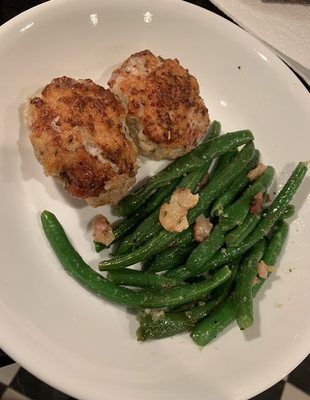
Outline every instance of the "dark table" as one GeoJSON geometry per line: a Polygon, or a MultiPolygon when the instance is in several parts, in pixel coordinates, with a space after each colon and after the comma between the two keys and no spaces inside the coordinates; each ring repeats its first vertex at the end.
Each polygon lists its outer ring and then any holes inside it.
{"type": "MultiPolygon", "coordinates": [[[[7,355],[0,349],[0,400],[7,400],[72,400],[73,398],[49,386],[32,375],[17,364],[7,355]]],[[[310,356],[308,356],[289,376],[279,382],[268,390],[251,399],[253,400],[310,400],[310,356]]],[[[0,0],[0,25],[22,12],[34,6],[46,2],[41,0],[0,0]]],[[[231,20],[226,15],[209,1],[205,0],[193,0],[189,2],[207,9],[229,20],[231,20]]],[[[308,88],[307,84],[298,76],[302,83],[308,88]]]]}

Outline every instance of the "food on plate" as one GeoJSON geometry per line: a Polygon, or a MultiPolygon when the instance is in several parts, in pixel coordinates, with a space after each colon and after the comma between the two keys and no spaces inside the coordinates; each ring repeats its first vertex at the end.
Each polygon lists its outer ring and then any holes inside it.
{"type": "Polygon", "coordinates": [[[122,101],[128,112],[127,117],[127,122],[130,133],[139,147],[141,154],[152,157],[157,160],[165,158],[174,159],[186,153],[195,147],[207,130],[209,123],[208,111],[199,93],[199,86],[197,80],[175,59],[165,59],[159,56],[157,57],[148,50],[145,50],[134,54],[124,61],[121,66],[114,71],[108,83],[111,89],[122,101]]]}
{"type": "Polygon", "coordinates": [[[53,80],[43,89],[41,94],[30,99],[26,113],[26,121],[30,129],[30,139],[37,159],[43,166],[45,174],[57,177],[71,195],[83,199],[89,204],[94,207],[106,204],[115,204],[126,195],[129,188],[134,184],[137,170],[137,148],[128,134],[126,124],[126,111],[118,99],[111,91],[96,84],[89,79],[77,80],[64,76],[53,80]]]}
{"type": "MultiPolygon", "coordinates": [[[[269,165],[253,179],[247,174],[259,164],[259,152],[255,149],[252,134],[248,133],[242,144],[235,138],[245,134],[239,132],[221,135],[234,144],[226,148],[226,143],[215,138],[209,141],[216,144],[216,149],[225,145],[225,151],[215,153],[212,147],[207,149],[206,158],[200,158],[200,165],[196,164],[202,180],[207,168],[210,178],[205,187],[201,188],[189,164],[172,191],[171,198],[180,191],[180,184],[185,182],[189,191],[190,181],[197,189],[189,193],[199,193],[199,202],[190,209],[187,216],[189,227],[181,232],[167,231],[159,224],[160,204],[157,208],[157,213],[151,210],[149,215],[154,214],[153,224],[160,227],[151,238],[128,250],[126,254],[118,254],[99,263],[99,270],[108,272],[106,276],[93,270],[80,256],[69,241],[60,223],[52,212],[44,211],[41,215],[43,229],[51,245],[65,270],[88,290],[102,298],[138,311],[139,326],[136,334],[139,341],[161,338],[188,331],[193,341],[200,346],[205,346],[235,320],[241,329],[246,329],[253,325],[253,300],[258,291],[275,268],[276,262],[287,237],[288,225],[284,220],[292,215],[294,208],[290,203],[307,173],[308,163],[299,162],[285,184],[270,204],[267,194],[274,176],[274,169],[269,165]],[[224,193],[229,193],[220,215],[212,214],[212,206],[224,193]],[[252,201],[258,195],[263,202],[257,214],[251,212],[252,201]],[[194,226],[200,222],[209,233],[200,241],[200,229],[194,226]],[[140,270],[126,268],[140,261],[143,263],[140,270]],[[230,157],[230,162],[223,161],[232,149],[238,149],[230,157]],[[218,157],[219,163],[210,163],[218,157]],[[238,191],[232,191],[237,182],[238,191]]],[[[220,128],[219,123],[213,122],[209,129],[211,136],[220,128]]],[[[154,199],[163,190],[157,186],[152,195],[154,199]]],[[[133,210],[131,216],[124,217],[122,223],[137,213],[133,210]]],[[[142,196],[138,191],[131,199],[142,196]]],[[[162,170],[157,176],[166,177],[162,170]]],[[[148,204],[148,196],[143,201],[148,204]]],[[[140,221],[134,226],[139,227],[140,221]]]]}
{"type": "MultiPolygon", "coordinates": [[[[207,318],[202,318],[191,331],[191,338],[198,346],[205,346],[213,340],[220,333],[231,324],[235,321],[235,308],[236,308],[234,296],[235,295],[231,294],[218,306],[214,307],[212,311],[207,318]]],[[[276,262],[284,246],[288,232],[288,223],[281,221],[276,224],[273,230],[271,238],[267,245],[263,256],[263,260],[270,265],[274,265],[276,262]]],[[[265,282],[265,279],[261,279],[257,276],[257,283],[253,285],[252,292],[249,299],[251,303],[254,298],[265,282]]],[[[252,313],[252,309],[249,309],[250,313],[252,313]]]]}
{"type": "Polygon", "coordinates": [[[265,171],[266,167],[263,163],[260,163],[248,173],[248,177],[250,181],[253,181],[265,171]]]}
{"type": "MultiPolygon", "coordinates": [[[[228,166],[229,170],[218,176],[218,179],[210,180],[208,185],[199,193],[199,199],[198,203],[188,214],[188,219],[189,225],[193,224],[199,215],[206,212],[214,200],[227,186],[233,182],[243,168],[247,166],[253,156],[254,146],[252,142],[248,142],[243,148],[233,162],[228,166]]],[[[115,269],[128,266],[152,256],[158,252],[164,247],[168,245],[178,236],[179,232],[168,232],[161,228],[161,231],[144,246],[141,246],[131,253],[100,262],[99,266],[101,270],[110,269],[115,269]]],[[[233,134],[227,136],[233,139],[233,134]]],[[[248,141],[251,141],[251,136],[248,136],[248,141]]],[[[203,164],[202,159],[200,164],[203,164]]],[[[216,138],[212,141],[215,142],[216,138]]]]}
{"type": "Polygon", "coordinates": [[[189,188],[180,187],[175,190],[172,195],[169,203],[165,203],[160,207],[159,216],[159,221],[161,225],[166,231],[175,232],[181,232],[189,227],[189,224],[187,218],[188,211],[197,205],[199,198],[199,194],[192,194],[189,188]]]}
{"type": "Polygon", "coordinates": [[[96,272],[89,266],[84,261],[75,250],[72,246],[55,215],[48,211],[43,211],[41,215],[41,220],[44,231],[57,256],[68,273],[89,290],[99,296],[121,305],[127,306],[134,309],[172,307],[179,305],[182,302],[187,302],[194,301],[200,298],[204,293],[208,293],[223,283],[230,277],[231,273],[227,265],[220,269],[210,280],[191,285],[187,285],[183,284],[167,289],[167,291],[147,291],[146,293],[142,291],[135,291],[115,284],[96,272]]]}
{"type": "MultiPolygon", "coordinates": [[[[188,160],[188,155],[184,155],[179,160],[172,163],[168,168],[169,172],[165,175],[165,170],[162,172],[161,177],[157,183],[161,181],[162,187],[156,191],[148,201],[148,206],[154,203],[154,198],[158,199],[162,192],[168,189],[167,196],[162,198],[162,200],[154,210],[146,216],[139,225],[137,219],[133,232],[121,240],[117,249],[117,254],[123,254],[142,244],[156,235],[161,228],[161,225],[159,220],[160,206],[162,202],[166,203],[170,201],[171,193],[175,188],[187,188],[193,193],[197,193],[201,188],[201,182],[205,180],[205,176],[207,173],[212,161],[210,156],[215,146],[219,151],[218,142],[213,146],[207,148],[201,143],[195,150],[190,153],[191,160],[188,160]],[[195,163],[190,163],[193,159],[193,153],[198,153],[196,162],[200,162],[200,156],[207,156],[206,161],[200,169],[195,163]],[[194,169],[186,175],[185,171],[190,167],[194,169]],[[165,182],[170,176],[171,183],[165,182]],[[202,152],[208,150],[208,152],[202,152]]],[[[125,209],[131,214],[135,210],[138,202],[136,200],[138,197],[142,202],[142,204],[146,202],[147,197],[145,193],[151,185],[149,181],[145,187],[135,194],[127,196],[125,200],[132,197],[135,200],[133,204],[129,201],[125,209]]],[[[220,135],[220,129],[219,124],[213,123],[204,139],[209,142],[216,138],[220,135]]],[[[132,215],[140,215],[144,207],[140,207],[140,209],[132,215]]],[[[248,137],[248,132],[244,137],[242,132],[238,139],[248,137]]],[[[117,206],[124,211],[124,203],[117,206]]],[[[125,225],[128,218],[123,221],[125,225]]]]}
{"type": "Polygon", "coordinates": [[[114,241],[115,237],[112,227],[108,220],[105,216],[100,214],[100,215],[95,216],[92,221],[93,238],[95,242],[105,244],[103,245],[108,246],[114,241]]]}
{"type": "MultiPolygon", "coordinates": [[[[242,130],[218,137],[215,137],[214,140],[207,140],[199,145],[189,153],[182,156],[175,160],[164,169],[149,179],[137,193],[130,194],[118,204],[118,210],[121,216],[127,216],[138,210],[148,197],[157,189],[166,185],[175,179],[183,176],[188,173],[200,169],[201,165],[206,165],[215,158],[234,148],[253,140],[253,134],[248,130],[242,130]]],[[[212,130],[217,130],[217,122],[212,126],[212,130]]],[[[211,136],[207,133],[207,137],[211,136]]]]}
{"type": "Polygon", "coordinates": [[[261,212],[263,204],[264,198],[263,194],[262,192],[258,192],[258,193],[254,195],[250,209],[250,213],[254,214],[258,214],[261,212]]]}
{"type": "MultiPolygon", "coordinates": [[[[265,208],[261,207],[261,209],[258,213],[252,214],[254,213],[249,212],[244,220],[241,224],[230,230],[228,234],[225,237],[225,242],[227,246],[236,246],[242,243],[242,242],[255,227],[263,216],[264,209],[265,208]]],[[[263,206],[264,204],[261,205],[263,206]]]]}
{"type": "Polygon", "coordinates": [[[274,177],[275,171],[272,166],[268,166],[261,175],[259,175],[253,184],[249,186],[235,202],[228,206],[226,208],[219,218],[222,226],[227,230],[234,228],[234,227],[242,224],[246,217],[254,202],[256,203],[255,208],[257,210],[257,201],[262,195],[269,187],[274,177]],[[258,197],[258,193],[260,194],[258,197]]]}
{"type": "Polygon", "coordinates": [[[210,235],[213,228],[213,225],[209,218],[207,218],[202,214],[200,215],[199,215],[195,221],[194,226],[193,228],[195,241],[200,243],[207,239],[210,235]]]}

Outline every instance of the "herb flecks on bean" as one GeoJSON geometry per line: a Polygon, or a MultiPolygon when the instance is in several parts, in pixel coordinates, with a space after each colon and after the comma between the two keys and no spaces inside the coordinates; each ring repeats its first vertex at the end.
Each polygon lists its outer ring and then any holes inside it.
{"type": "MultiPolygon", "coordinates": [[[[205,141],[189,153],[174,161],[163,170],[148,180],[141,190],[126,197],[119,205],[119,210],[125,217],[115,229],[116,256],[99,262],[99,270],[108,271],[106,276],[90,267],[73,247],[60,223],[54,214],[48,211],[42,211],[41,218],[43,230],[53,250],[66,272],[89,291],[103,299],[138,311],[138,321],[137,340],[142,341],[167,337],[187,331],[198,346],[205,346],[235,320],[241,329],[246,329],[255,323],[253,315],[253,303],[255,296],[275,266],[288,234],[288,224],[284,220],[292,216],[295,210],[291,202],[306,174],[308,162],[300,162],[278,194],[271,203],[268,193],[275,172],[272,166],[261,168],[259,152],[254,146],[252,133],[248,130],[239,131],[220,136],[221,124],[215,120],[211,125],[205,141]],[[199,200],[196,206],[189,210],[187,217],[189,227],[181,232],[168,232],[159,223],[159,211],[162,204],[168,202],[176,188],[187,188],[193,193],[199,193],[199,200]],[[194,230],[197,218],[208,219],[213,226],[208,235],[198,240],[194,230]],[[138,262],[142,262],[141,269],[137,270],[126,268],[138,262]],[[266,266],[264,275],[258,266],[266,266]]],[[[105,247],[97,244],[97,252],[105,247]]]]}

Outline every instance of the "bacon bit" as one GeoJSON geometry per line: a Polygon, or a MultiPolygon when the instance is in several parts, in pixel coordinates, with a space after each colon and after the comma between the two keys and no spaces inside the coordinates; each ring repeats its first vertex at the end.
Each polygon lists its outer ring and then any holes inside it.
{"type": "Polygon", "coordinates": [[[97,215],[92,221],[92,225],[93,235],[94,240],[99,243],[102,243],[107,246],[111,244],[115,238],[112,228],[109,222],[105,216],[101,215],[97,215]]]}
{"type": "Polygon", "coordinates": [[[263,163],[259,163],[255,168],[248,172],[247,177],[251,182],[255,180],[265,171],[266,167],[263,163]]]}
{"type": "Polygon", "coordinates": [[[159,216],[159,220],[164,229],[170,232],[181,232],[188,228],[189,224],[187,218],[187,214],[189,209],[195,207],[198,202],[199,198],[199,194],[193,195],[188,188],[177,188],[171,197],[170,203],[165,203],[161,206],[159,216]]]}
{"type": "Polygon", "coordinates": [[[268,275],[268,268],[264,261],[261,260],[258,264],[258,276],[262,279],[267,279],[268,275]]]}
{"type": "Polygon", "coordinates": [[[260,283],[261,279],[265,279],[264,280],[268,278],[268,273],[275,272],[276,272],[277,268],[274,266],[268,266],[262,259],[258,264],[257,268],[258,272],[258,275],[253,278],[252,285],[253,286],[258,285],[256,284],[260,283]]]}
{"type": "Polygon", "coordinates": [[[253,286],[257,285],[260,281],[260,280],[257,276],[253,278],[252,285],[253,286]]]}
{"type": "Polygon", "coordinates": [[[206,218],[203,214],[202,214],[197,217],[197,218],[194,225],[194,235],[195,241],[199,242],[200,243],[202,242],[209,237],[213,227],[213,225],[210,221],[210,220],[206,218]]]}
{"type": "Polygon", "coordinates": [[[263,194],[262,192],[258,192],[258,193],[254,195],[252,203],[250,209],[250,213],[254,214],[258,214],[262,209],[263,201],[263,194]]]}

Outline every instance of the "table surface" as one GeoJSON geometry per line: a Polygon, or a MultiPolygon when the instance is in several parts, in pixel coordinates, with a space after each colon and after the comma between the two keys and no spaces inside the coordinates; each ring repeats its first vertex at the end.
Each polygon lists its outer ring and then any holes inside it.
{"type": "MultiPolygon", "coordinates": [[[[73,398],[49,386],[32,375],[15,362],[0,349],[0,400],[69,400],[73,398]]],[[[310,356],[308,356],[298,367],[285,378],[269,389],[255,397],[251,400],[310,400],[310,356]]],[[[0,0],[0,25],[27,9],[44,2],[39,0],[0,0]]],[[[210,1],[204,0],[191,0],[189,2],[205,8],[227,19],[230,19],[221,11],[214,6],[210,1]]],[[[298,77],[305,86],[309,89],[308,85],[299,77],[298,77]]]]}

